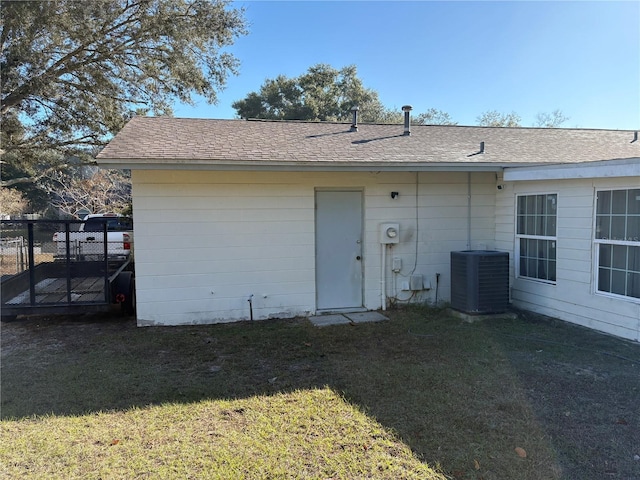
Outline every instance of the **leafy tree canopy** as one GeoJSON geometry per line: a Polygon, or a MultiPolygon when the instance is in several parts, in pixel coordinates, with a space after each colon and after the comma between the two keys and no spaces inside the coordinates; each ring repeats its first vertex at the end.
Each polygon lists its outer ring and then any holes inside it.
{"type": "Polygon", "coordinates": [[[282,120],[298,120],[343,121],[351,118],[351,108],[358,105],[360,118],[366,122],[375,121],[384,109],[376,92],[363,86],[362,82],[357,76],[356,66],[348,66],[338,70],[326,64],[318,64],[309,68],[307,72],[298,77],[290,78],[281,75],[273,79],[267,79],[257,92],[251,92],[244,99],[234,102],[232,106],[240,117],[282,120]]]}
{"type": "MultiPolygon", "coordinates": [[[[376,91],[366,88],[357,74],[357,68],[352,65],[338,70],[326,64],[318,64],[309,68],[307,72],[295,78],[289,78],[283,75],[265,81],[258,92],[251,92],[244,99],[234,102],[232,106],[240,117],[279,120],[346,121],[352,118],[352,107],[359,106],[359,121],[371,123],[403,123],[403,113],[398,109],[389,109],[382,104],[376,91]]],[[[454,124],[448,113],[432,108],[413,117],[412,124],[454,124]]]]}
{"type": "Polygon", "coordinates": [[[88,153],[86,147],[102,145],[135,113],[170,114],[173,100],[192,104],[192,93],[202,95],[210,102],[216,102],[216,92],[223,88],[229,73],[236,73],[237,59],[221,50],[246,32],[242,10],[228,8],[230,0],[120,0],[83,2],[72,0],[47,1],[1,1],[0,64],[2,88],[0,111],[2,118],[3,179],[30,175],[42,167],[38,161],[54,166],[71,152],[77,156],[88,153]]]}

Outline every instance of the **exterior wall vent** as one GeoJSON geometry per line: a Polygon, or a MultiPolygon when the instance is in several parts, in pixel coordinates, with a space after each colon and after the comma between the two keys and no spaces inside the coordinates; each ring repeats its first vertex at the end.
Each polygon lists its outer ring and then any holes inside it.
{"type": "Polygon", "coordinates": [[[451,308],[470,314],[482,314],[503,313],[508,309],[509,297],[509,253],[505,252],[482,250],[466,250],[468,251],[451,252],[451,308]]]}

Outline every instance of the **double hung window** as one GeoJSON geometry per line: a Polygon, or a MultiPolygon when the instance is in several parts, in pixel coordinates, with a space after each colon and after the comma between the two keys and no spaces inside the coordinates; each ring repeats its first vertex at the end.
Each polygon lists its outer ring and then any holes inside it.
{"type": "Polygon", "coordinates": [[[597,270],[597,276],[596,283],[598,292],[640,299],[640,189],[622,189],[620,190],[605,190],[597,191],[595,229],[595,239],[597,270]]]}
{"type": "Polygon", "coordinates": [[[557,194],[536,194],[534,195],[522,195],[517,197],[516,243],[518,276],[550,282],[556,282],[556,262],[557,194]]]}

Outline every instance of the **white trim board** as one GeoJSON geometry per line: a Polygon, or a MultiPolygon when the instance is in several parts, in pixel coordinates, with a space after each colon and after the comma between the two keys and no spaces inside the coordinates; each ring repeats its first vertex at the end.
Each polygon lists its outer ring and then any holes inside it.
{"type": "Polygon", "coordinates": [[[627,177],[640,176],[640,158],[630,158],[628,159],[621,159],[583,163],[571,164],[561,164],[540,166],[520,167],[505,167],[503,181],[553,180],[562,179],[595,178],[618,177],[627,177]]]}

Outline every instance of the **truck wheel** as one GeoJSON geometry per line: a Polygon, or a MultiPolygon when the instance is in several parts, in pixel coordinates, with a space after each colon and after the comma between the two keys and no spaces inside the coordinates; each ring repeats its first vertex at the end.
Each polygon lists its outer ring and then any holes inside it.
{"type": "Polygon", "coordinates": [[[132,272],[127,271],[123,271],[115,279],[113,287],[114,299],[120,295],[124,295],[124,301],[121,302],[121,309],[122,313],[129,315],[135,314],[135,279],[132,272]]]}

